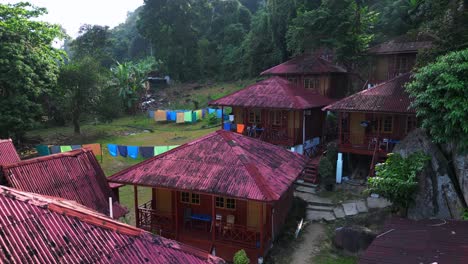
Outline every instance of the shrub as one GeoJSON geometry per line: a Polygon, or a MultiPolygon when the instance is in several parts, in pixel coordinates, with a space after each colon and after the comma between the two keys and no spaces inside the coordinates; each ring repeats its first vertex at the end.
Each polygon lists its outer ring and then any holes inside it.
{"type": "Polygon", "coordinates": [[[250,261],[245,251],[245,250],[242,249],[235,253],[233,260],[234,264],[249,264],[250,262],[250,261]]]}
{"type": "Polygon", "coordinates": [[[417,189],[417,176],[424,168],[427,162],[431,158],[420,152],[412,154],[405,158],[398,154],[389,154],[389,156],[385,163],[376,165],[376,177],[368,178],[368,188],[367,193],[376,193],[381,195],[393,202],[394,205],[399,207],[402,209],[407,209],[412,200],[413,195],[417,189]]]}
{"type": "Polygon", "coordinates": [[[208,115],[208,124],[210,125],[214,125],[218,124],[219,121],[218,120],[216,113],[212,113],[208,115]]]}
{"type": "Polygon", "coordinates": [[[326,158],[322,158],[320,161],[318,169],[318,172],[320,176],[321,180],[324,184],[327,184],[333,181],[334,175],[334,167],[330,159],[326,158]]]}

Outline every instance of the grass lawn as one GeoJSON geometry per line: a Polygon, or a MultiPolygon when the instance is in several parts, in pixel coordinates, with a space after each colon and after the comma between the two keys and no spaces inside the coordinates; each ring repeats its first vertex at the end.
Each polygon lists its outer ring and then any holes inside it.
{"type": "MultiPolygon", "coordinates": [[[[124,145],[145,146],[168,145],[180,145],[219,129],[221,125],[209,126],[206,119],[194,124],[157,123],[145,115],[137,115],[139,116],[124,117],[107,124],[82,124],[82,135],[77,136],[73,134],[73,127],[58,127],[35,130],[28,133],[26,137],[31,137],[40,138],[42,144],[62,144],[64,145],[94,143],[101,143],[103,148],[103,155],[101,165],[106,175],[109,176],[130,166],[143,161],[142,158],[137,159],[118,157],[113,157],[108,154],[106,144],[110,143],[124,145]]],[[[124,221],[130,224],[134,224],[134,204],[133,187],[129,186],[125,186],[120,189],[120,197],[121,203],[129,209],[130,213],[124,221]]],[[[139,187],[139,202],[144,203],[151,199],[151,193],[149,188],[145,188],[139,187]]],[[[97,158],[101,161],[100,157],[97,158]]]]}

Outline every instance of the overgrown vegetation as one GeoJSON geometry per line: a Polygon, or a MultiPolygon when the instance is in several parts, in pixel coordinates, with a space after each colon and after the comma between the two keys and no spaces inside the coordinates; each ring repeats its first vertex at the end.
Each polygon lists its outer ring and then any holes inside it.
{"type": "Polygon", "coordinates": [[[428,65],[417,70],[413,77],[412,81],[407,85],[407,90],[414,99],[413,105],[421,122],[422,127],[426,129],[437,143],[455,143],[460,150],[468,150],[468,97],[467,93],[468,81],[468,48],[464,50],[450,53],[447,55],[439,57],[435,62],[428,65]]]}
{"type": "Polygon", "coordinates": [[[405,211],[413,200],[413,195],[417,190],[418,185],[417,178],[418,175],[425,167],[430,159],[431,158],[420,152],[412,154],[405,158],[398,154],[390,154],[385,162],[376,166],[376,176],[368,178],[368,186],[367,193],[375,193],[383,196],[391,201],[393,205],[405,211]]]}

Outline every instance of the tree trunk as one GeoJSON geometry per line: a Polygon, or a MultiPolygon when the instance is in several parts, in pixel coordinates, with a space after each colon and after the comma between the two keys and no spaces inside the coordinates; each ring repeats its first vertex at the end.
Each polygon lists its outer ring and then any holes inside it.
{"type": "Polygon", "coordinates": [[[77,135],[81,134],[80,124],[79,122],[79,118],[80,114],[76,112],[74,112],[72,116],[72,120],[74,128],[74,133],[77,135]]]}

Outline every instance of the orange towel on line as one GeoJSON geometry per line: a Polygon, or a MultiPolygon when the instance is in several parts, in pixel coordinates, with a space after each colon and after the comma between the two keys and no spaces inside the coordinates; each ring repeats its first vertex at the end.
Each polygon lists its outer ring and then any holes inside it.
{"type": "Polygon", "coordinates": [[[243,134],[245,127],[245,125],[243,124],[237,124],[237,133],[243,134]]]}
{"type": "Polygon", "coordinates": [[[178,112],[176,118],[176,123],[183,123],[185,122],[184,117],[184,112],[178,112]]]}
{"type": "Polygon", "coordinates": [[[158,110],[154,112],[156,113],[155,114],[154,117],[155,121],[167,121],[166,111],[162,110],[158,110]]]}
{"type": "Polygon", "coordinates": [[[93,144],[86,144],[81,146],[84,148],[92,151],[95,156],[100,155],[102,155],[101,149],[101,145],[97,143],[93,144]]]}

